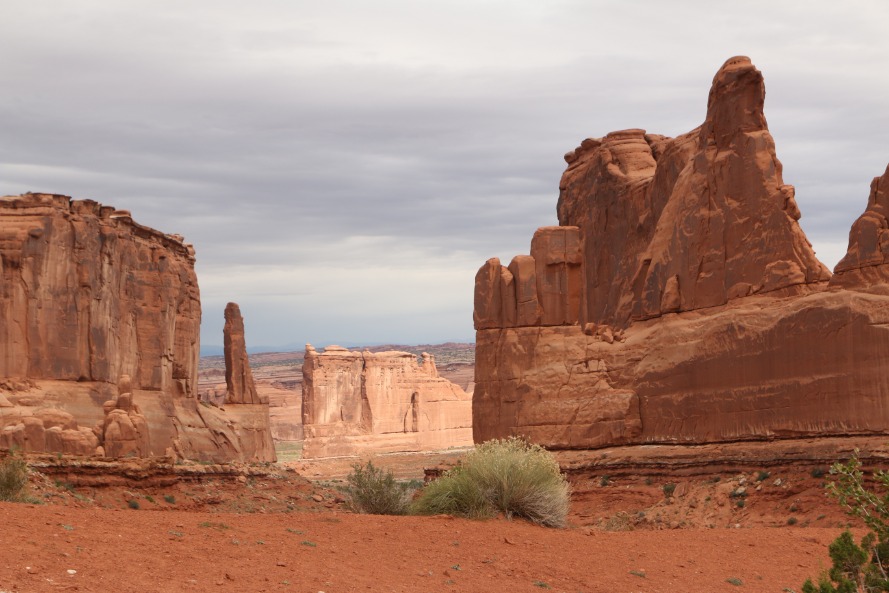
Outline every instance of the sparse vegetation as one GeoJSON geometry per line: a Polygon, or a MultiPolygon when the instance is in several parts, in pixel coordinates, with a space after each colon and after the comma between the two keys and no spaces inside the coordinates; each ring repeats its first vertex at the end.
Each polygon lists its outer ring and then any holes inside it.
{"type": "Polygon", "coordinates": [[[820,478],[825,476],[827,472],[824,468],[813,468],[810,475],[814,478],[820,478]]]}
{"type": "Polygon", "coordinates": [[[28,481],[28,471],[26,462],[18,455],[13,452],[0,462],[0,500],[10,502],[18,502],[23,500],[25,496],[25,492],[28,481]]]}
{"type": "Polygon", "coordinates": [[[130,509],[136,510],[140,509],[140,505],[137,499],[130,499],[127,504],[130,509]]]}
{"type": "Polygon", "coordinates": [[[164,500],[169,504],[175,504],[175,496],[171,494],[166,494],[168,495],[164,495],[164,500]]]}
{"type": "Polygon", "coordinates": [[[506,439],[488,441],[478,446],[468,454],[461,464],[425,487],[412,509],[419,514],[450,514],[474,518],[488,517],[500,512],[508,518],[519,516],[544,526],[559,527],[564,525],[569,503],[569,486],[554,458],[542,447],[530,444],[520,438],[513,437],[506,439]]]}
{"type": "Polygon", "coordinates": [[[743,585],[743,581],[739,578],[735,577],[731,577],[727,579],[726,578],[726,582],[732,585],[737,586],[741,586],[743,585]]]}
{"type": "Polygon", "coordinates": [[[383,515],[403,515],[408,512],[411,492],[408,485],[397,482],[391,472],[374,466],[369,460],[364,466],[358,463],[352,465],[353,470],[347,478],[348,486],[346,490],[348,498],[348,505],[354,512],[383,515]]]}
{"type": "Polygon", "coordinates": [[[787,521],[787,525],[792,526],[797,524],[798,523],[798,519],[795,517],[789,517],[787,521]]]}
{"type": "Polygon", "coordinates": [[[863,537],[859,546],[847,529],[828,547],[833,567],[820,575],[817,586],[810,578],[802,586],[803,593],[845,593],[889,591],[889,497],[889,472],[881,470],[873,473],[874,480],[886,493],[881,496],[866,487],[857,448],[848,463],[836,463],[830,469],[830,474],[836,478],[826,486],[828,491],[849,514],[860,518],[872,531],[863,537]]]}
{"type": "Polygon", "coordinates": [[[663,485],[663,489],[664,495],[668,498],[672,496],[676,488],[676,483],[668,483],[663,485]]]}
{"type": "Polygon", "coordinates": [[[767,471],[760,471],[758,475],[757,474],[756,482],[761,482],[769,478],[771,474],[767,471]]]}

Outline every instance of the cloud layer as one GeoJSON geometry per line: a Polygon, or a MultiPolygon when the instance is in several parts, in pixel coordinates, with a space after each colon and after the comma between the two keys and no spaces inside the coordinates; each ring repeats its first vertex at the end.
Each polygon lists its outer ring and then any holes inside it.
{"type": "Polygon", "coordinates": [[[749,55],[767,78],[766,112],[788,183],[796,185],[804,229],[829,267],[844,253],[848,227],[865,206],[870,179],[882,173],[889,161],[889,87],[888,5],[881,0],[855,2],[748,2],[730,8],[707,2],[501,2],[480,0],[433,3],[411,1],[111,2],[76,0],[65,2],[1,0],[4,58],[0,63],[0,194],[45,191],[89,198],[132,211],[137,222],[186,237],[196,248],[204,308],[203,343],[221,344],[222,309],[228,300],[239,302],[246,319],[248,344],[427,342],[472,338],[472,284],[475,271],[486,258],[526,252],[534,228],[553,223],[563,154],[585,137],[634,126],[673,136],[701,124],[711,77],[731,55],[749,55]]]}

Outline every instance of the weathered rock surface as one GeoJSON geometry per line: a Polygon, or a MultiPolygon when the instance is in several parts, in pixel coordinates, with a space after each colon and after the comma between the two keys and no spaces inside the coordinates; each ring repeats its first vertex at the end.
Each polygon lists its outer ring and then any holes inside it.
{"type": "Polygon", "coordinates": [[[244,324],[239,307],[236,303],[228,303],[224,311],[225,323],[223,331],[224,337],[224,353],[226,372],[227,395],[225,399],[225,403],[250,404],[257,404],[261,403],[256,389],[247,354],[244,332],[244,324]]]}
{"type": "Polygon", "coordinates": [[[475,442],[518,433],[555,448],[593,448],[619,444],[690,443],[889,432],[889,260],[884,259],[889,201],[889,172],[874,181],[867,210],[851,230],[849,252],[833,276],[816,258],[797,221],[800,216],[792,187],[785,184],[763,113],[764,88],[761,75],[747,58],[732,58],[713,79],[704,125],[674,139],[630,129],[585,141],[565,158],[569,165],[561,180],[558,213],[565,243],[540,240],[553,234],[552,226],[536,232],[530,256],[519,256],[507,270],[496,259],[485,262],[476,277],[475,302],[477,354],[473,417],[475,442]]]}
{"type": "Polygon", "coordinates": [[[308,458],[354,455],[367,452],[422,451],[472,445],[471,396],[449,381],[438,376],[433,356],[424,354],[420,365],[415,355],[405,352],[358,352],[335,346],[327,347],[321,354],[307,344],[303,370],[303,424],[304,434],[303,457],[308,458]]]}
{"type": "Polygon", "coordinates": [[[27,194],[0,198],[0,399],[0,446],[20,446],[30,451],[118,455],[164,455],[172,451],[181,457],[211,460],[272,460],[274,453],[256,445],[258,431],[268,433],[267,408],[225,412],[199,405],[196,398],[201,308],[194,266],[194,250],[177,235],[167,235],[135,223],[129,213],[86,200],[74,200],[62,195],[27,194]],[[71,418],[61,423],[50,418],[71,418]]]}
{"type": "Polygon", "coordinates": [[[882,177],[873,178],[871,189],[866,210],[853,224],[849,237],[849,247],[846,256],[837,264],[834,275],[831,279],[831,286],[863,289],[889,285],[889,207],[889,165],[882,177]]]}

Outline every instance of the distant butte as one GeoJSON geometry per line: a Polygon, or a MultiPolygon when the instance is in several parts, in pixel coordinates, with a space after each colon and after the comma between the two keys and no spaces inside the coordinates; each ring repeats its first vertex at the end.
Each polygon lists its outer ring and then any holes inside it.
{"type": "Polygon", "coordinates": [[[472,446],[471,395],[453,383],[439,376],[433,355],[422,353],[422,363],[413,353],[394,351],[352,351],[336,346],[329,346],[320,353],[307,344],[303,368],[303,385],[302,410],[304,435],[303,458],[316,458],[394,452],[415,452],[472,446]]]}
{"type": "Polygon", "coordinates": [[[476,386],[472,408],[475,442],[517,433],[552,448],[593,448],[625,444],[666,443],[688,444],[832,435],[889,434],[889,170],[873,182],[867,208],[850,232],[849,251],[832,274],[816,257],[798,222],[800,215],[793,186],[786,184],[763,111],[765,91],[762,75],[746,56],[729,59],[713,78],[703,125],[673,139],[633,129],[587,139],[566,155],[557,209],[560,226],[540,228],[533,237],[530,255],[518,256],[506,267],[495,258],[485,263],[476,275],[474,320],[477,333],[476,386]]]}

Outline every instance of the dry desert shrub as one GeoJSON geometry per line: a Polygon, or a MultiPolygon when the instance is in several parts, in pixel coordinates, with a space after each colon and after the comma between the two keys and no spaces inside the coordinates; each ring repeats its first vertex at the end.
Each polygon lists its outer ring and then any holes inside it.
{"type": "Polygon", "coordinates": [[[0,462],[0,500],[11,502],[23,501],[28,480],[28,473],[26,461],[14,453],[10,453],[7,457],[0,462]]]}
{"type": "Polygon", "coordinates": [[[409,485],[397,482],[391,472],[374,466],[369,460],[363,467],[359,462],[352,465],[353,470],[347,478],[348,505],[354,512],[370,514],[389,515],[403,515],[408,513],[411,493],[409,485]]]}
{"type": "Polygon", "coordinates": [[[418,514],[451,514],[475,518],[482,518],[501,512],[508,518],[519,516],[544,526],[563,527],[568,511],[570,488],[554,458],[542,446],[530,444],[519,438],[486,441],[469,453],[460,465],[426,486],[412,508],[418,514]]]}

